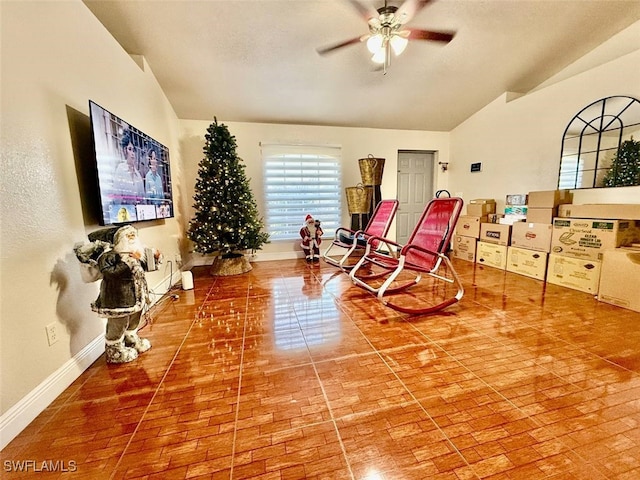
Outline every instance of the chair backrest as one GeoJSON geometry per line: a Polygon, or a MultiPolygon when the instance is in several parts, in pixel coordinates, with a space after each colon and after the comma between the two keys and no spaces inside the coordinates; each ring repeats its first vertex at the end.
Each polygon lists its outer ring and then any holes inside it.
{"type": "Polygon", "coordinates": [[[399,200],[381,200],[376,207],[364,231],[367,235],[385,237],[390,227],[399,204],[399,200]]]}
{"type": "Polygon", "coordinates": [[[406,255],[406,262],[426,268],[432,268],[438,259],[437,255],[430,255],[407,248],[410,244],[419,247],[438,253],[447,253],[463,204],[463,199],[456,197],[448,198],[434,198],[426,206],[407,243],[400,253],[406,255]]]}

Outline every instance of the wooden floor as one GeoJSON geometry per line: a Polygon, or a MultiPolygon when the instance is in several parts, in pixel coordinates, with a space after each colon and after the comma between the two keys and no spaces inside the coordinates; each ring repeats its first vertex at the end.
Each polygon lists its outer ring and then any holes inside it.
{"type": "Polygon", "coordinates": [[[327,264],[309,266],[301,260],[256,263],[251,273],[230,277],[211,277],[203,267],[194,270],[195,290],[178,292],[180,299],[160,302],[153,310],[153,322],[141,332],[153,342],[153,348],[128,365],[107,365],[102,356],[1,453],[2,478],[143,479],[467,479],[640,479],[640,314],[598,302],[590,295],[464,261],[454,262],[467,290],[462,301],[439,314],[414,318],[399,315],[350,282],[347,276],[327,264]]]}

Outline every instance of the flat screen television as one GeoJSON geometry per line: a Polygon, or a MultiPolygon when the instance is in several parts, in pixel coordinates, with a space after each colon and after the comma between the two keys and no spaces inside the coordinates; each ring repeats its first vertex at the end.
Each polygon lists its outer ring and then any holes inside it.
{"type": "Polygon", "coordinates": [[[90,100],[89,105],[101,209],[100,225],[120,224],[174,217],[169,152],[168,148],[117,116],[90,100]]]}

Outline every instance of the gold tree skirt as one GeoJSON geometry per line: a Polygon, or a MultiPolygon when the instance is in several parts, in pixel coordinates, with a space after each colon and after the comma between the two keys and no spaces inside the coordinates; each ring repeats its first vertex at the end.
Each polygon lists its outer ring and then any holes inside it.
{"type": "Polygon", "coordinates": [[[242,274],[251,271],[252,267],[248,259],[243,255],[237,257],[225,258],[219,256],[215,258],[210,271],[210,274],[214,276],[229,276],[242,274]]]}

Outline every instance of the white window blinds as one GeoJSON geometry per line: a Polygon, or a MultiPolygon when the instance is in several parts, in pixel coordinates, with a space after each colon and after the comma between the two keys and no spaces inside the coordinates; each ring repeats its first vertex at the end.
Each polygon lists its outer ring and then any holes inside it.
{"type": "Polygon", "coordinates": [[[567,156],[562,158],[560,169],[558,188],[561,189],[568,189],[581,188],[583,187],[582,183],[583,177],[584,162],[576,155],[572,156],[567,156]]]}
{"type": "Polygon", "coordinates": [[[316,220],[320,220],[325,236],[332,236],[340,224],[341,216],[341,147],[326,146],[261,144],[264,173],[267,226],[271,241],[299,239],[299,231],[307,214],[311,214],[316,220]]]}

